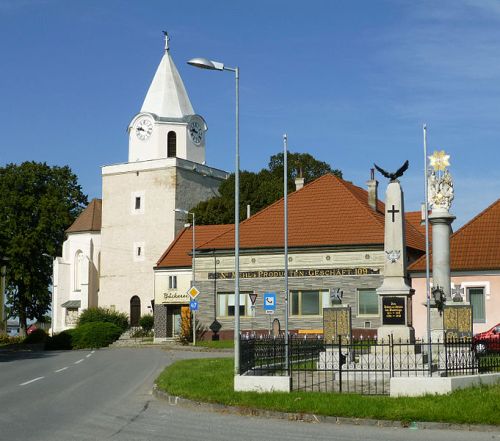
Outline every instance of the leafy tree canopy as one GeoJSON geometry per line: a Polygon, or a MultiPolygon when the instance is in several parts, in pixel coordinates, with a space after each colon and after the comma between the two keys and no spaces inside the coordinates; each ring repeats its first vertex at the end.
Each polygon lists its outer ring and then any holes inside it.
{"type": "Polygon", "coordinates": [[[52,272],[52,256],[60,255],[65,232],[87,203],[87,198],[83,193],[75,175],[69,167],[50,166],[45,163],[25,162],[19,165],[10,163],[0,169],[0,258],[6,267],[6,276],[8,312],[10,317],[19,316],[22,330],[26,330],[27,319],[41,319],[50,308],[51,296],[49,289],[52,272]]]}
{"type": "MultiPolygon", "coordinates": [[[[240,219],[246,219],[246,206],[250,204],[252,213],[255,213],[281,198],[283,194],[284,153],[279,153],[270,157],[268,168],[255,172],[244,171],[240,172],[240,219]]],[[[196,224],[225,224],[234,223],[234,173],[219,186],[219,195],[208,200],[201,202],[192,209],[196,216],[196,224]]],[[[316,159],[312,155],[305,153],[294,153],[288,152],[288,193],[293,192],[295,188],[295,178],[302,175],[306,184],[328,173],[332,173],[342,178],[341,170],[332,169],[330,165],[316,159]]]]}

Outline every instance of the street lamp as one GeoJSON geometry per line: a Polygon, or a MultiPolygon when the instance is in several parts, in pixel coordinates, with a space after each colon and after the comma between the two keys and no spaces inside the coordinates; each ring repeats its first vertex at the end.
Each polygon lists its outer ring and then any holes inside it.
{"type": "MultiPolygon", "coordinates": [[[[177,208],[173,211],[187,215],[191,215],[193,220],[192,227],[192,253],[193,257],[192,272],[192,286],[195,286],[196,278],[196,257],[195,252],[196,254],[195,241],[195,214],[196,213],[181,209],[177,208]]],[[[195,325],[196,318],[196,314],[193,310],[193,347],[196,343],[196,323],[195,325]]]]}
{"type": "Polygon", "coordinates": [[[222,63],[204,58],[194,58],[188,61],[188,64],[201,69],[224,71],[230,71],[235,73],[236,121],[236,131],[235,171],[235,295],[235,314],[234,337],[234,354],[235,358],[234,367],[235,376],[240,374],[240,342],[239,338],[240,328],[240,313],[239,309],[240,305],[239,272],[239,170],[240,166],[239,149],[239,68],[227,67],[222,63]]]}

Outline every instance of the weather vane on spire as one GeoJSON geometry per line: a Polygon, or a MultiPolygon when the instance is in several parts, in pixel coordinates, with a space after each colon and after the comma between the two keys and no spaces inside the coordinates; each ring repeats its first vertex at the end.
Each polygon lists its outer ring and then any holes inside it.
{"type": "Polygon", "coordinates": [[[168,36],[168,32],[166,31],[162,31],[164,35],[165,41],[165,51],[168,51],[169,49],[169,43],[170,37],[168,36]]]}

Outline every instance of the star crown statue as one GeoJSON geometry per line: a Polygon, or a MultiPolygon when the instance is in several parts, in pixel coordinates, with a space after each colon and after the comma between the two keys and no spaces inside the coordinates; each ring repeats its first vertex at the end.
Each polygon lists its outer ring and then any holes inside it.
{"type": "Polygon", "coordinates": [[[444,150],[436,151],[429,157],[431,170],[428,176],[428,198],[431,209],[436,209],[448,211],[454,198],[454,190],[452,177],[447,168],[450,164],[449,160],[450,156],[446,154],[444,150]]]}

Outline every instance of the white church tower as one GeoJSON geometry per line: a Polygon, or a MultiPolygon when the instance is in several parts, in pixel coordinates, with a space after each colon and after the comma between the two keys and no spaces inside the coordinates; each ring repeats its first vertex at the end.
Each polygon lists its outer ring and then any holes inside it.
{"type": "Polygon", "coordinates": [[[154,298],[153,268],[163,252],[187,220],[173,211],[177,208],[187,210],[200,202],[216,195],[221,181],[227,178],[228,173],[205,165],[205,135],[207,126],[203,118],[195,113],[181,78],[170,54],[167,34],[165,32],[165,50],[139,113],[133,117],[128,127],[129,141],[128,163],[102,167],[102,193],[103,200],[101,238],[101,262],[99,306],[108,307],[129,314],[132,326],[138,322],[140,315],[151,312],[151,302],[154,298]]]}

